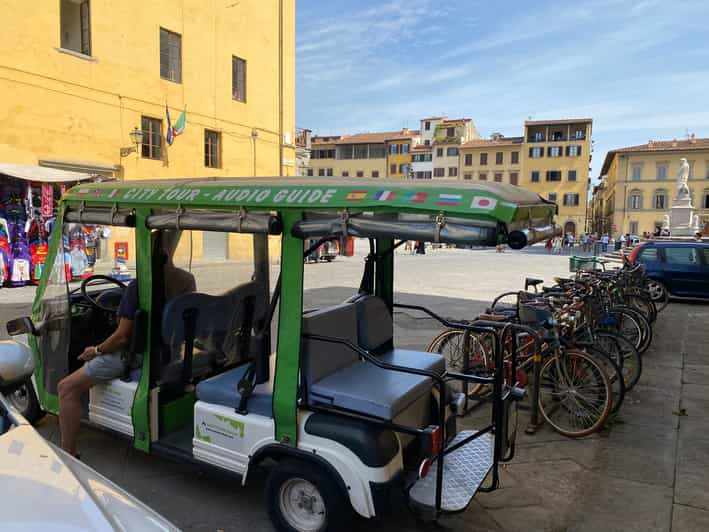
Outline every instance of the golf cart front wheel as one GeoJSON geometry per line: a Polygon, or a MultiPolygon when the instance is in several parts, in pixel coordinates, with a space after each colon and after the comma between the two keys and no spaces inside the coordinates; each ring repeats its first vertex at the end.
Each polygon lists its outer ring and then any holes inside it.
{"type": "Polygon", "coordinates": [[[348,530],[351,524],[351,507],[349,500],[335,480],[316,465],[296,460],[285,460],[273,467],[266,481],[265,494],[269,515],[277,530],[287,532],[337,532],[348,530]]]}

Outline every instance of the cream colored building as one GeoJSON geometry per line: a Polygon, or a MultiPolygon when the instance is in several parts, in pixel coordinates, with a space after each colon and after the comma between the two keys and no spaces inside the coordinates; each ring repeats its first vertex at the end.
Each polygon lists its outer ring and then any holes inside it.
{"type": "Polygon", "coordinates": [[[615,149],[607,153],[602,169],[602,180],[600,186],[596,187],[592,203],[594,207],[594,221],[599,230],[609,231],[613,234],[629,233],[641,236],[645,233],[654,233],[662,224],[664,216],[669,213],[676,191],[676,182],[681,158],[687,158],[690,168],[688,184],[694,205],[699,215],[704,233],[709,235],[709,138],[697,138],[693,136],[685,140],[651,141],[646,144],[615,149]]]}
{"type": "Polygon", "coordinates": [[[434,133],[432,155],[433,179],[458,179],[460,175],[459,159],[461,145],[472,140],[481,138],[471,119],[470,118],[452,120],[444,119],[436,123],[434,133]]]}
{"type": "Polygon", "coordinates": [[[460,148],[460,170],[462,180],[485,180],[508,183],[519,186],[519,180],[522,167],[522,150],[524,149],[522,137],[505,137],[499,136],[494,139],[479,139],[462,144],[460,148]]]}

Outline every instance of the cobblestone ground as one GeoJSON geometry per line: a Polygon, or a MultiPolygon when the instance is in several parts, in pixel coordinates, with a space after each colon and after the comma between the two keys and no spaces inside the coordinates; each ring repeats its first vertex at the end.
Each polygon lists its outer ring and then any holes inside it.
{"type": "MultiPolygon", "coordinates": [[[[501,490],[478,495],[465,513],[441,519],[437,524],[417,522],[398,500],[391,514],[373,522],[358,520],[352,523],[352,530],[425,531],[661,531],[688,532],[709,530],[709,332],[709,305],[673,303],[658,318],[653,344],[645,356],[641,382],[627,396],[618,419],[606,432],[581,440],[568,440],[543,426],[532,436],[520,429],[516,458],[501,471],[501,490]]],[[[272,530],[262,500],[263,479],[254,477],[244,489],[234,479],[202,472],[199,468],[144,455],[100,431],[84,427],[80,441],[83,460],[149,504],[185,530],[247,530],[251,532],[272,530]]],[[[480,312],[496,293],[521,287],[525,274],[536,274],[547,279],[564,273],[568,258],[548,257],[541,253],[493,253],[444,250],[421,257],[402,256],[398,259],[400,302],[418,302],[446,316],[468,317],[480,312]]],[[[342,301],[358,285],[361,260],[351,259],[328,265],[311,265],[306,268],[306,306],[321,306],[342,301]]],[[[423,349],[439,329],[429,320],[408,312],[395,314],[397,346],[423,349]]],[[[0,290],[0,322],[27,311],[29,297],[6,297],[0,290]]],[[[38,427],[41,433],[56,443],[59,437],[55,419],[47,416],[38,427]]],[[[459,423],[461,427],[474,426],[485,412],[479,409],[459,423]]],[[[519,429],[525,428],[528,419],[523,411],[519,429]]]]}

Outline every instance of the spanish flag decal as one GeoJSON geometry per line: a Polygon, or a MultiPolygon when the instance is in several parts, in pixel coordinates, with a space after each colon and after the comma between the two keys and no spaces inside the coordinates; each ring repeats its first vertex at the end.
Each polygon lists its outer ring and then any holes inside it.
{"type": "Polygon", "coordinates": [[[346,197],[346,201],[362,201],[366,198],[367,194],[368,191],[363,191],[359,190],[361,191],[350,191],[346,197]]]}

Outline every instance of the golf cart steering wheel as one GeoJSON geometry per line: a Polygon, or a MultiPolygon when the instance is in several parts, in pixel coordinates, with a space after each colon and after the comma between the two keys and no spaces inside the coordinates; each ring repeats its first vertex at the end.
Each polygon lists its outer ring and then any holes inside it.
{"type": "Polygon", "coordinates": [[[82,280],[80,290],[83,298],[93,307],[99,310],[111,313],[116,313],[117,308],[110,307],[103,304],[98,300],[98,297],[92,297],[86,289],[97,281],[101,281],[101,284],[105,283],[114,284],[122,290],[125,290],[126,284],[121,281],[105,275],[96,274],[82,280]]]}

